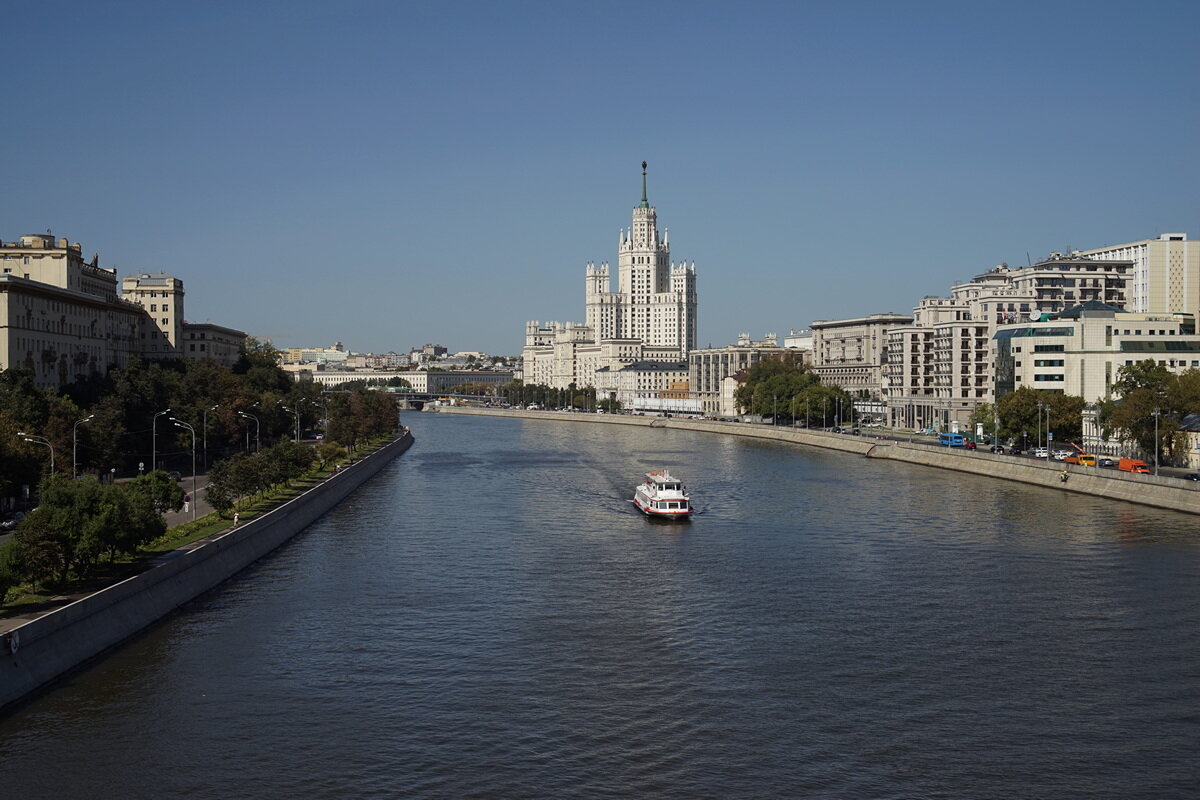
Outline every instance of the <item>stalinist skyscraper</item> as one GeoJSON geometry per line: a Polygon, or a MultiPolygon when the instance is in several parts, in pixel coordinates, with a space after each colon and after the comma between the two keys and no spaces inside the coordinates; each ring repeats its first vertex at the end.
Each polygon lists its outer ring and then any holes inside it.
{"type": "Polygon", "coordinates": [[[670,261],[669,229],[659,236],[656,209],[648,204],[646,173],[647,163],[643,161],[642,201],[633,210],[631,227],[620,231],[618,247],[618,290],[612,293],[609,265],[587,264],[585,281],[586,303],[586,323],[597,340],[612,339],[637,339],[649,346],[678,348],[682,359],[696,345],[696,281],[694,265],[673,265],[670,261]]]}
{"type": "Polygon", "coordinates": [[[586,264],[585,283],[586,322],[527,322],[523,356],[523,380],[561,388],[571,385],[611,389],[615,384],[637,386],[644,390],[667,389],[675,380],[687,380],[687,355],[696,345],[697,303],[695,264],[671,264],[668,232],[659,233],[656,210],[648,203],[646,161],[642,162],[642,200],[633,210],[631,227],[620,231],[618,242],[618,286],[613,292],[609,263],[586,264]]]}

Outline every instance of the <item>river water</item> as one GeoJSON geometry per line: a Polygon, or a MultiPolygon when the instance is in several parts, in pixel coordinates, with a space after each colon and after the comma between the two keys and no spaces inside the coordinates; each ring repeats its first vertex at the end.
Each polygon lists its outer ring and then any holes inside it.
{"type": "Polygon", "coordinates": [[[1195,518],[1044,489],[844,454],[684,431],[410,413],[416,445],[377,478],[286,546],[115,653],[0,721],[3,796],[17,798],[362,798],[1192,797],[1200,776],[1200,533],[1195,518]],[[666,525],[641,518],[627,501],[644,471],[665,466],[687,481],[700,512],[690,524],[666,525]]]}

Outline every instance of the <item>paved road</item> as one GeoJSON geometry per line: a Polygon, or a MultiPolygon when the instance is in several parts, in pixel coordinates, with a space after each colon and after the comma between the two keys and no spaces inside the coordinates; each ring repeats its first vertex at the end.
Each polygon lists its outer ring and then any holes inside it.
{"type": "Polygon", "coordinates": [[[208,474],[197,474],[195,482],[195,489],[193,493],[193,482],[190,476],[185,477],[180,481],[180,485],[184,490],[186,496],[190,496],[191,500],[187,511],[181,510],[177,512],[169,512],[163,516],[169,528],[197,519],[209,513],[214,509],[204,500],[204,488],[207,484],[208,474]]]}

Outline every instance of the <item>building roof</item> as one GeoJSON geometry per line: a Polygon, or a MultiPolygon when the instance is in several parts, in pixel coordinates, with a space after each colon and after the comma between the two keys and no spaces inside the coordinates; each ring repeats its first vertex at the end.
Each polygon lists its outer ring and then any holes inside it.
{"type": "Polygon", "coordinates": [[[1085,302],[1068,308],[1056,313],[1050,315],[1048,319],[1079,319],[1084,312],[1095,312],[1124,313],[1125,309],[1095,300],[1089,300],[1085,302]]]}

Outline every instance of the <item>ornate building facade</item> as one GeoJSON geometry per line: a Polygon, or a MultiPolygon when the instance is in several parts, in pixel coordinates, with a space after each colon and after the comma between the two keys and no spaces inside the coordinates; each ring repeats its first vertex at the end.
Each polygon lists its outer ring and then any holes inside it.
{"type": "Polygon", "coordinates": [[[592,386],[615,397],[621,384],[619,372],[641,362],[684,362],[696,341],[697,303],[695,264],[673,264],[670,259],[669,231],[658,231],[656,209],[648,204],[645,161],[643,165],[642,198],[633,210],[631,226],[619,232],[617,291],[612,291],[609,263],[588,263],[585,272],[585,323],[527,322],[522,368],[525,381],[559,388],[592,386]]]}

